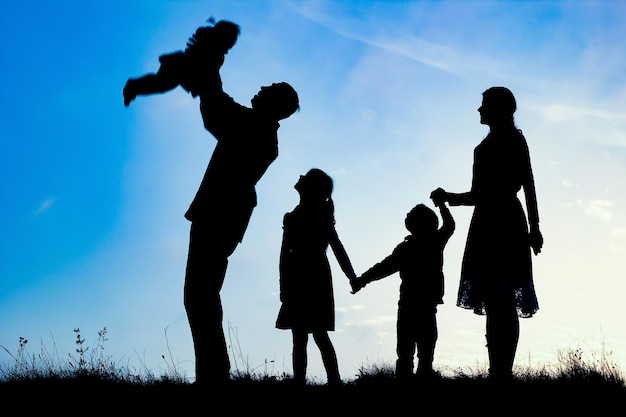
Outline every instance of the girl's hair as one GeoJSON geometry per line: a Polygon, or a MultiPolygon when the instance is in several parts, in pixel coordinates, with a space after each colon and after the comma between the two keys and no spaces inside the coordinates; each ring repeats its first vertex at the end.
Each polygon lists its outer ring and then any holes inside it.
{"type": "Polygon", "coordinates": [[[334,203],[331,196],[333,191],[333,179],[322,170],[317,168],[311,168],[306,175],[308,184],[306,192],[320,202],[324,203],[330,215],[334,218],[334,203]]]}
{"type": "Polygon", "coordinates": [[[331,177],[326,174],[323,170],[317,168],[313,168],[308,171],[306,175],[309,180],[310,178],[310,192],[314,193],[325,200],[330,199],[333,189],[333,181],[331,177]]]}

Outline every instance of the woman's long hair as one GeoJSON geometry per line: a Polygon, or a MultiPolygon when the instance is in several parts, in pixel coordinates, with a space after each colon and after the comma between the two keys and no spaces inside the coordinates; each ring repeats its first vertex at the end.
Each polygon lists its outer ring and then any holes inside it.
{"type": "Polygon", "coordinates": [[[493,113],[498,117],[498,125],[504,127],[514,127],[515,125],[514,114],[517,107],[515,98],[512,92],[507,87],[497,86],[488,89],[483,92],[484,105],[488,106],[493,113]]]}

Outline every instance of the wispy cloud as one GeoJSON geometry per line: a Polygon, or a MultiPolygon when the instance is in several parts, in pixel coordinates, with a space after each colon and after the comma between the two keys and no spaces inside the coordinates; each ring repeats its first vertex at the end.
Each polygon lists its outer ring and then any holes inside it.
{"type": "Polygon", "coordinates": [[[573,188],[577,187],[577,184],[573,183],[570,181],[566,179],[562,179],[561,182],[562,185],[567,188],[573,188]]]}
{"type": "Polygon", "coordinates": [[[56,200],[52,197],[44,200],[35,211],[34,216],[37,217],[51,208],[55,201],[56,200]]]}
{"type": "Polygon", "coordinates": [[[609,248],[610,251],[614,253],[621,254],[626,254],[626,246],[624,246],[610,245],[609,248]]]}
{"type": "Polygon", "coordinates": [[[622,237],[626,237],[626,228],[624,227],[616,227],[611,230],[611,234],[622,237]]]}
{"type": "Polygon", "coordinates": [[[364,326],[375,326],[396,321],[396,316],[388,315],[384,315],[382,316],[374,316],[366,318],[367,319],[360,320],[359,325],[364,326]]]}
{"type": "Polygon", "coordinates": [[[505,74],[510,77],[511,69],[502,61],[480,55],[463,52],[463,47],[454,45],[432,42],[411,34],[409,30],[395,32],[391,36],[387,33],[367,31],[361,21],[334,17],[320,7],[323,3],[292,4],[292,8],[301,15],[325,27],[346,39],[350,39],[423,64],[457,76],[461,76],[469,74],[479,74],[497,78],[505,74]]]}
{"type": "Polygon", "coordinates": [[[368,44],[435,68],[455,75],[462,76],[468,74],[481,74],[499,78],[502,74],[507,73],[506,65],[498,60],[474,54],[468,54],[463,52],[453,45],[439,44],[427,41],[423,39],[413,36],[406,36],[406,37],[395,39],[368,39],[360,38],[361,41],[368,44]]]}
{"type": "Polygon", "coordinates": [[[609,122],[622,122],[626,121],[626,116],[622,113],[608,111],[604,109],[591,107],[578,106],[561,103],[552,103],[554,104],[542,105],[538,104],[534,106],[538,113],[543,114],[546,120],[553,122],[562,122],[593,118],[603,120],[609,122]]]}
{"type": "Polygon", "coordinates": [[[608,200],[592,200],[587,203],[580,201],[578,203],[579,206],[583,208],[584,212],[589,218],[602,220],[607,222],[612,219],[613,211],[613,205],[612,201],[608,200]]]}

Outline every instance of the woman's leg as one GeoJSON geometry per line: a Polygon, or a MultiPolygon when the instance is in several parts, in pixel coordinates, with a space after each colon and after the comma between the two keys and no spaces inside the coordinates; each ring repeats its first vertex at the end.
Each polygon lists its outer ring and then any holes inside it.
{"type": "Polygon", "coordinates": [[[500,304],[491,305],[487,307],[486,324],[486,334],[490,368],[489,371],[490,376],[497,378],[510,379],[512,376],[512,370],[518,342],[519,338],[519,320],[515,305],[510,303],[506,305],[500,304]]]}

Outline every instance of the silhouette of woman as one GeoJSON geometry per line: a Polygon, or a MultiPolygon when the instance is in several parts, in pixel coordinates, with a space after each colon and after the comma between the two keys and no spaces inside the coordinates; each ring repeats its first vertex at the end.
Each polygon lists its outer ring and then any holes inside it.
{"type": "Polygon", "coordinates": [[[451,206],[465,205],[474,207],[466,243],[457,298],[457,306],[472,310],[477,314],[486,315],[486,335],[489,360],[489,376],[498,380],[506,380],[512,378],[512,368],[519,338],[519,317],[532,317],[539,309],[533,281],[532,270],[531,247],[536,256],[540,253],[543,243],[543,238],[539,228],[539,220],[534,180],[527,143],[521,131],[516,127],[513,115],[516,109],[516,101],[511,91],[504,87],[492,87],[483,92],[482,104],[478,109],[481,124],[489,125],[490,132],[474,150],[473,175],[471,190],[463,193],[450,193],[440,188],[432,192],[433,197],[449,202],[451,206]],[[522,188],[525,194],[526,214],[517,195],[522,188]]]}
{"type": "Polygon", "coordinates": [[[283,237],[279,264],[281,305],[276,322],[276,329],[292,329],[293,345],[292,355],[294,382],[301,384],[306,384],[307,350],[308,334],[312,333],[315,342],[319,348],[330,386],[341,385],[336,354],[328,333],[335,330],[334,298],[331,271],[326,251],[329,245],[342,269],[352,284],[356,278],[352,265],[335,229],[334,206],[331,196],[333,185],[332,179],[322,170],[313,168],[298,180],[294,187],[300,193],[300,201],[294,210],[284,215],[283,224],[283,237]]]}

